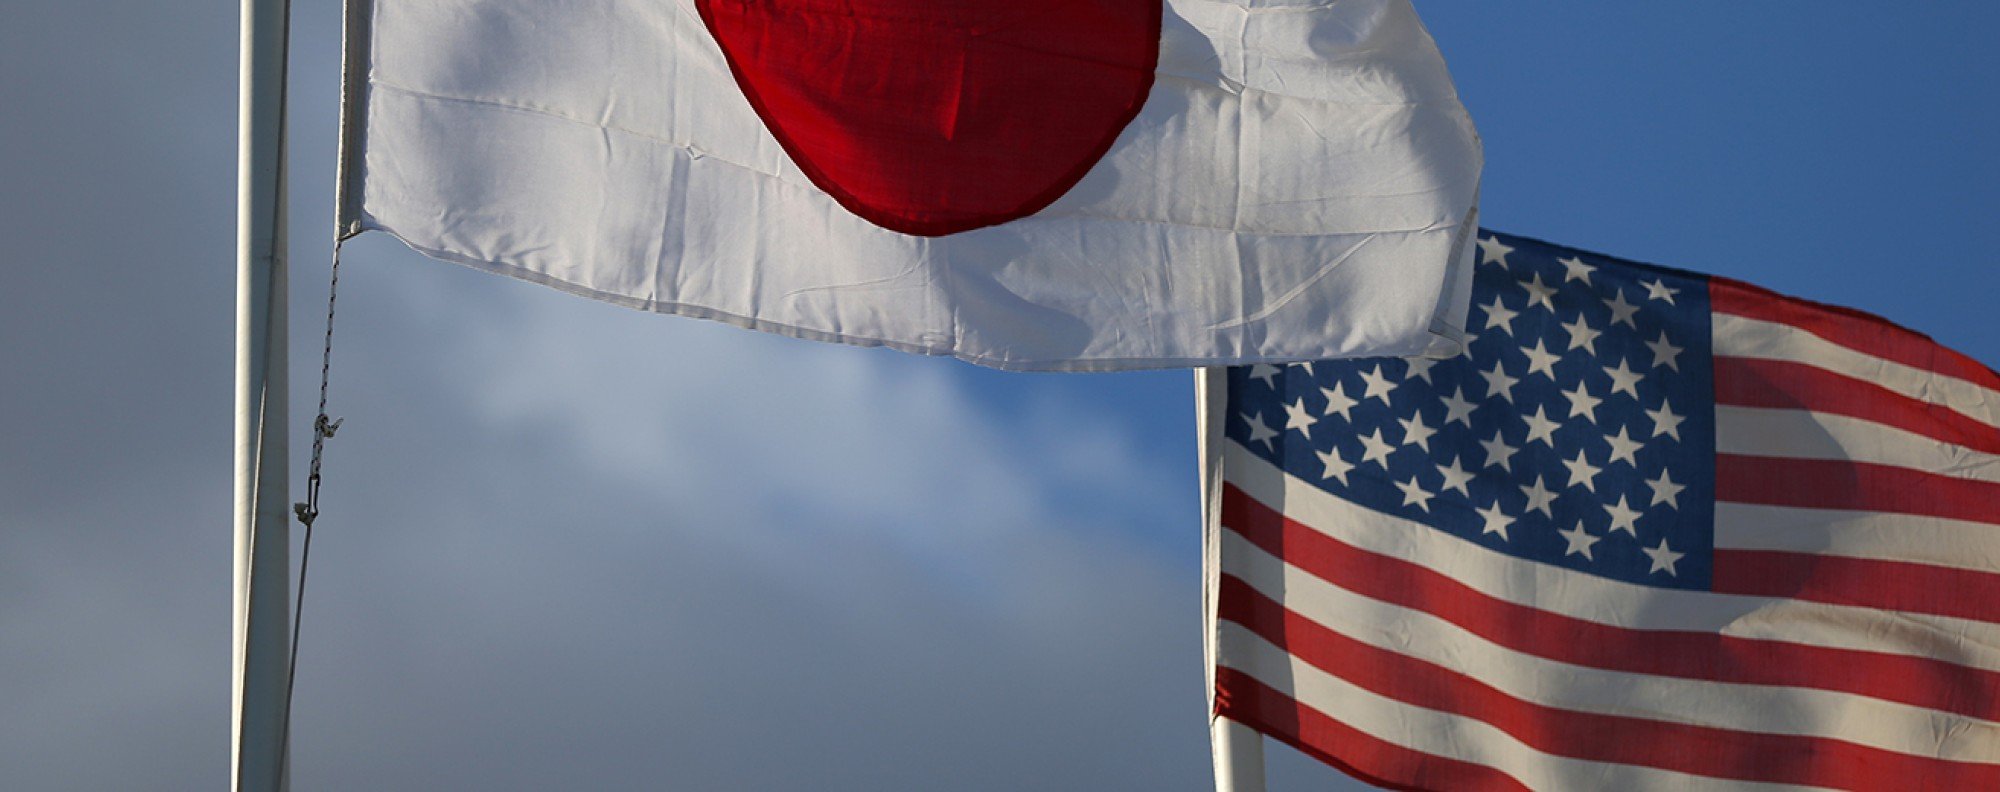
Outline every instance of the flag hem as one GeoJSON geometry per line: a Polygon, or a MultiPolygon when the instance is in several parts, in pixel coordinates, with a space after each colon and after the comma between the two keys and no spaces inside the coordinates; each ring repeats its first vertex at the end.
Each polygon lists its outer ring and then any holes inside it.
{"type": "Polygon", "coordinates": [[[343,9],[341,84],[335,183],[335,237],[337,241],[358,236],[364,229],[362,199],[363,172],[359,165],[359,154],[363,150],[367,115],[368,65],[371,57],[373,0],[344,0],[343,9]]]}
{"type": "MultiPolygon", "coordinates": [[[[863,347],[881,347],[912,354],[954,358],[973,364],[1005,371],[1082,373],[1196,368],[1230,365],[1295,363],[1328,358],[1324,356],[1246,356],[1239,354],[1221,354],[1211,357],[1172,357],[1070,358],[1023,360],[976,354],[949,347],[931,346],[806,328],[690,304],[645,299],[593,289],[530,269],[417,244],[363,212],[342,235],[344,239],[370,230],[380,231],[426,257],[549,287],[563,292],[637,310],[714,321],[754,331],[807,340],[863,347]]],[[[1405,357],[1422,355],[1439,344],[1459,344],[1464,342],[1441,334],[1434,316],[1432,326],[1403,349],[1386,349],[1366,357],[1405,357]]]]}

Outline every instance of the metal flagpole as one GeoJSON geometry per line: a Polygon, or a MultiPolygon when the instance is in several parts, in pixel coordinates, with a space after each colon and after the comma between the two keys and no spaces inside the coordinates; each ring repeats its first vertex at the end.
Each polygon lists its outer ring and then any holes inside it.
{"type": "Polygon", "coordinates": [[[1217,792],[1265,792],[1264,754],[1262,736],[1248,727],[1223,717],[1213,717],[1211,723],[1211,737],[1214,762],[1215,786],[1217,792]]]}
{"type": "Polygon", "coordinates": [[[231,789],[237,792],[280,792],[286,788],[285,756],[281,741],[287,711],[286,690],[289,605],[289,519],[287,487],[287,378],[285,136],[289,0],[241,0],[240,50],[236,346],[231,789]]]}
{"type": "MultiPolygon", "coordinates": [[[[1211,713],[1214,705],[1216,654],[1216,602],[1220,571],[1220,508],[1222,493],[1220,477],[1223,406],[1226,401],[1226,368],[1219,367],[1194,369],[1194,387],[1197,429],[1198,467],[1203,503],[1203,647],[1211,713]]],[[[1223,717],[1211,716],[1211,743],[1216,792],[1265,792],[1263,737],[1254,730],[1223,717]]]]}

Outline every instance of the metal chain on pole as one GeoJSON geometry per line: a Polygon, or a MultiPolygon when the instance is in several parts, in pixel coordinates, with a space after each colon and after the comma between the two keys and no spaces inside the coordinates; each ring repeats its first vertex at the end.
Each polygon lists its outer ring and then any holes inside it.
{"type": "Polygon", "coordinates": [[[327,412],[331,356],[340,269],[341,239],[335,239],[333,251],[326,322],[322,353],[318,407],[314,421],[306,500],[293,505],[294,513],[305,529],[303,543],[286,681],[285,715],[280,743],[280,756],[289,759],[289,737],[291,726],[291,705],[295,683],[300,631],[314,524],[320,513],[319,500],[322,477],[322,464],[325,441],[333,437],[345,419],[330,418],[327,412]]]}
{"type": "Polygon", "coordinates": [[[321,478],[324,441],[334,436],[344,419],[331,419],[327,413],[330,367],[340,267],[341,240],[335,240],[332,260],[327,314],[322,354],[322,366],[320,378],[318,408],[314,422],[313,439],[309,470],[306,501],[294,504],[294,511],[300,521],[309,531],[319,513],[318,500],[321,478]]]}

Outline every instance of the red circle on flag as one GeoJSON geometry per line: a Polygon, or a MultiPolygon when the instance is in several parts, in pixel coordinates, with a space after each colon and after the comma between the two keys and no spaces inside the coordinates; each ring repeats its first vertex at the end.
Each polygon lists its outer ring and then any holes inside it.
{"type": "Polygon", "coordinates": [[[1152,87],[1159,48],[1163,0],[696,0],[697,9],[724,54],[738,85],[775,138],[812,182],[853,213],[884,228],[912,235],[938,236],[1006,222],[1038,212],[1073,187],[1104,154],[1142,107],[1152,87]]]}

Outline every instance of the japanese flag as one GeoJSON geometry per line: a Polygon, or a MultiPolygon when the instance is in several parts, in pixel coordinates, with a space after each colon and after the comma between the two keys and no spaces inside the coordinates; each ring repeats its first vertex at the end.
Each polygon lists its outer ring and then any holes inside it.
{"type": "Polygon", "coordinates": [[[1096,370],[1458,352],[1462,334],[1481,160],[1479,141],[1432,40],[1403,0],[350,0],[340,210],[343,235],[381,229],[425,254],[635,308],[707,318],[786,335],[944,355],[1007,369],[1096,370]]]}

